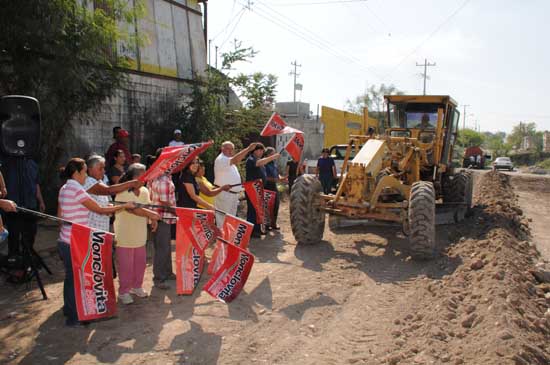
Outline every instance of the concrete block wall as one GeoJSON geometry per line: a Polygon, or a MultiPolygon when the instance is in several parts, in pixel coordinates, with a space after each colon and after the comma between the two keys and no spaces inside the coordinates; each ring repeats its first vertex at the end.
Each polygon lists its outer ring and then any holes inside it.
{"type": "Polygon", "coordinates": [[[165,79],[148,76],[130,74],[128,86],[118,91],[114,96],[104,102],[99,109],[80,116],[71,122],[75,137],[68,140],[64,155],[64,159],[74,156],[85,156],[93,152],[103,154],[112,142],[112,127],[119,126],[130,131],[130,148],[132,153],[143,153],[143,147],[147,142],[151,132],[145,130],[147,122],[163,123],[174,109],[190,95],[193,87],[188,83],[171,79],[165,79]]]}

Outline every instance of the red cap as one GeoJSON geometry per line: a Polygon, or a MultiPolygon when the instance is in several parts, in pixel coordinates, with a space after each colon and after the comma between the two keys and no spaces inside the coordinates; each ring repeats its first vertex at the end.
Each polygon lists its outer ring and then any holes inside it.
{"type": "Polygon", "coordinates": [[[129,133],[128,131],[124,129],[120,129],[118,132],[118,137],[129,137],[129,133]]]}

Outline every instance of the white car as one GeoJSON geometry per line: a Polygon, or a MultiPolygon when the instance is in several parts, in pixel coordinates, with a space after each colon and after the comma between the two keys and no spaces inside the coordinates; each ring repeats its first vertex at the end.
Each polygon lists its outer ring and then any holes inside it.
{"type": "Polygon", "coordinates": [[[493,163],[493,165],[494,169],[498,170],[499,169],[505,169],[511,171],[513,171],[513,164],[510,158],[508,157],[497,157],[493,163]]]}

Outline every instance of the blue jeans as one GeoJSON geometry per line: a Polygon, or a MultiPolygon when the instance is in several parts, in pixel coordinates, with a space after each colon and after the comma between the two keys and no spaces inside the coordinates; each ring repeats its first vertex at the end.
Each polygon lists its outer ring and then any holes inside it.
{"type": "Polygon", "coordinates": [[[76,305],[74,285],[74,281],[71,258],[70,245],[62,241],[58,241],[58,248],[59,252],[64,264],[65,271],[65,275],[63,292],[64,304],[63,311],[67,319],[66,320],[67,324],[73,324],[78,322],[78,318],[76,305]]]}
{"type": "Polygon", "coordinates": [[[332,185],[333,177],[331,176],[324,176],[320,175],[319,178],[323,189],[323,193],[326,194],[330,194],[332,189],[332,185]]]}

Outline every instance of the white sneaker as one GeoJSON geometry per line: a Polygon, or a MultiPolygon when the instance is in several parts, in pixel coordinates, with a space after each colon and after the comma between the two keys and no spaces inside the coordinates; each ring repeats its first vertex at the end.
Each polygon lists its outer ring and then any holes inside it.
{"type": "Polygon", "coordinates": [[[134,302],[132,296],[129,294],[131,293],[126,293],[119,296],[119,301],[126,305],[131,304],[134,302]]]}
{"type": "Polygon", "coordinates": [[[133,288],[129,290],[130,294],[136,295],[138,297],[143,298],[148,297],[148,294],[145,292],[143,288],[133,288]]]}

